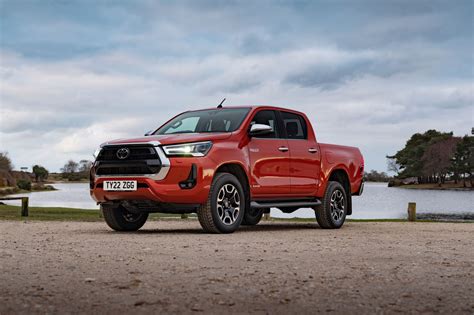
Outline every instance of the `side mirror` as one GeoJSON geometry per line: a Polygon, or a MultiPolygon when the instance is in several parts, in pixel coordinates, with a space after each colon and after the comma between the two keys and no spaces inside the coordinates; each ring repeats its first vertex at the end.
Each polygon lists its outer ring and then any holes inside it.
{"type": "Polygon", "coordinates": [[[263,124],[253,124],[250,129],[249,136],[253,137],[254,136],[264,135],[269,134],[273,132],[273,128],[271,126],[263,124]]]}
{"type": "Polygon", "coordinates": [[[150,130],[148,131],[143,135],[146,136],[150,136],[153,132],[154,131],[150,130]]]}

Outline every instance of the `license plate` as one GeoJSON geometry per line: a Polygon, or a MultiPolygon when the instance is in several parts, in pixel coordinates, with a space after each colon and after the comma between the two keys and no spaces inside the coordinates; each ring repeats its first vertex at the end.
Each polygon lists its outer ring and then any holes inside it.
{"type": "Polygon", "coordinates": [[[113,181],[104,181],[103,184],[103,189],[106,191],[136,191],[137,189],[137,181],[117,180],[113,181]]]}

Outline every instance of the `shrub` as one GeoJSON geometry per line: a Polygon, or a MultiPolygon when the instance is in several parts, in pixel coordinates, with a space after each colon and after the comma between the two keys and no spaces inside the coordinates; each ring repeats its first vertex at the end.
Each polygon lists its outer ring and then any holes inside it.
{"type": "Polygon", "coordinates": [[[17,181],[17,184],[18,188],[23,189],[21,190],[26,190],[30,191],[32,187],[31,186],[31,182],[27,180],[21,179],[17,181]]]}

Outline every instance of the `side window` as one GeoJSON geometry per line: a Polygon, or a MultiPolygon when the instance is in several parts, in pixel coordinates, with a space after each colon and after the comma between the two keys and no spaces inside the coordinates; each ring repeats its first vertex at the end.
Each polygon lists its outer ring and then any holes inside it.
{"type": "Polygon", "coordinates": [[[272,133],[271,133],[264,135],[258,136],[258,138],[279,138],[276,115],[274,111],[270,110],[262,110],[257,113],[252,120],[250,124],[251,127],[254,124],[264,124],[272,127],[273,129],[272,133]]]}
{"type": "Polygon", "coordinates": [[[283,123],[285,129],[287,134],[288,139],[307,139],[307,128],[305,119],[299,115],[287,112],[281,112],[281,116],[283,123]]]}

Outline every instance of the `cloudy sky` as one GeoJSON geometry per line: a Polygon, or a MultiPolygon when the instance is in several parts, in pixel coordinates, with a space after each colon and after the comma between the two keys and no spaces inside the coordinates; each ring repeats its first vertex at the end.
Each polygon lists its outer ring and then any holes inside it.
{"type": "Polygon", "coordinates": [[[176,1],[65,1],[0,0],[0,151],[8,151],[16,168],[40,163],[55,172],[69,159],[92,159],[91,152],[106,139],[138,136],[158,126],[172,115],[182,111],[217,105],[224,96],[227,106],[242,104],[272,104],[304,111],[313,122],[319,141],[359,146],[364,153],[368,169],[386,170],[385,155],[400,149],[411,134],[433,128],[461,135],[469,133],[474,124],[473,72],[474,68],[473,1],[176,1]]]}

